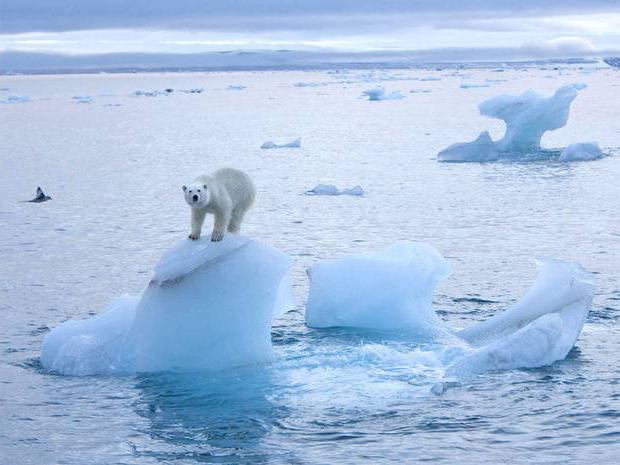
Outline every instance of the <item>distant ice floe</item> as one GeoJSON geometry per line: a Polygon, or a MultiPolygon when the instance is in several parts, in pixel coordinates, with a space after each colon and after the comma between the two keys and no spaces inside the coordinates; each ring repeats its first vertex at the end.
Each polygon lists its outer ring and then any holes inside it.
{"type": "Polygon", "coordinates": [[[419,81],[423,82],[434,81],[441,81],[441,79],[440,77],[432,76],[427,76],[429,77],[420,78],[419,81]]]}
{"type": "Polygon", "coordinates": [[[228,90],[243,90],[247,88],[247,86],[241,85],[230,85],[225,89],[228,90]]]}
{"type": "Polygon", "coordinates": [[[199,94],[205,91],[204,90],[203,88],[192,88],[188,89],[180,90],[180,92],[188,94],[199,94]]]}
{"type": "Polygon", "coordinates": [[[155,269],[152,281],[140,297],[121,296],[114,301],[101,313],[87,320],[72,320],[62,323],[44,337],[41,358],[42,367],[60,374],[76,376],[95,375],[108,375],[171,370],[193,371],[200,370],[209,371],[272,361],[271,328],[272,320],[292,307],[291,292],[284,277],[291,265],[290,257],[278,250],[245,237],[229,234],[217,244],[206,239],[195,241],[183,240],[164,255],[155,269]]]}
{"type": "Polygon", "coordinates": [[[490,84],[488,83],[461,83],[460,86],[460,88],[464,89],[479,88],[485,88],[490,87],[490,84]]]}
{"type": "Polygon", "coordinates": [[[12,94],[14,95],[10,95],[5,99],[0,101],[0,103],[9,104],[25,103],[30,101],[30,98],[27,96],[12,94]]]}
{"type": "Polygon", "coordinates": [[[281,144],[277,144],[272,141],[268,141],[263,143],[260,148],[263,149],[267,149],[290,148],[300,148],[301,146],[301,137],[300,137],[288,143],[281,144]]]}
{"type": "Polygon", "coordinates": [[[352,188],[346,188],[340,191],[335,185],[325,184],[317,184],[314,188],[309,190],[304,193],[307,195],[319,195],[336,196],[340,195],[363,196],[365,192],[361,186],[357,185],[352,188]]]}
{"type": "Polygon", "coordinates": [[[604,155],[597,142],[589,142],[587,143],[578,143],[572,144],[563,149],[559,158],[560,161],[586,161],[595,160],[603,157],[604,155]]]}
{"type": "MultiPolygon", "coordinates": [[[[564,127],[568,120],[571,103],[586,85],[579,83],[562,86],[551,97],[544,97],[531,90],[519,96],[503,95],[490,98],[481,103],[479,108],[482,115],[503,120],[506,125],[506,132],[500,140],[493,142],[487,132],[483,132],[475,142],[455,144],[441,151],[438,156],[438,161],[453,162],[479,162],[501,160],[516,160],[549,158],[558,156],[552,151],[541,151],[541,139],[545,132],[564,127]],[[491,144],[495,145],[496,150],[492,149],[491,144]]],[[[570,154],[576,153],[577,147],[569,151],[565,157],[559,156],[558,161],[571,161],[570,154]]],[[[586,150],[593,156],[596,152],[591,148],[586,150]]],[[[587,149],[580,145],[581,154],[587,149]]],[[[581,159],[595,159],[601,156],[581,159]]]]}
{"type": "Polygon", "coordinates": [[[167,88],[162,91],[163,90],[154,90],[152,91],[138,90],[134,92],[134,96],[155,97],[165,95],[169,95],[173,93],[174,93],[174,89],[170,88],[167,88]]]}
{"type": "Polygon", "coordinates": [[[540,367],[564,359],[574,346],[589,312],[596,288],[593,276],[575,264],[553,259],[540,259],[538,275],[532,287],[518,303],[508,310],[460,331],[451,330],[440,319],[432,308],[433,292],[438,283],[450,274],[450,267],[438,251],[428,244],[411,242],[398,242],[381,252],[351,256],[343,259],[320,261],[309,269],[310,291],[306,312],[306,323],[313,328],[352,327],[382,330],[405,330],[425,339],[438,337],[448,343],[431,354],[444,363],[447,376],[464,377],[485,371],[540,367]],[[452,340],[446,333],[457,338],[452,340]]]}
{"type": "Polygon", "coordinates": [[[75,103],[82,104],[88,104],[92,103],[93,100],[91,96],[73,96],[72,99],[73,99],[75,103]]]}
{"type": "Polygon", "coordinates": [[[432,92],[431,89],[412,89],[411,88],[410,93],[428,93],[432,92]]]}
{"type": "Polygon", "coordinates": [[[384,88],[380,87],[375,87],[377,88],[370,89],[363,92],[363,95],[367,96],[370,101],[395,100],[399,100],[405,97],[398,91],[394,91],[388,94],[386,92],[384,88]]]}

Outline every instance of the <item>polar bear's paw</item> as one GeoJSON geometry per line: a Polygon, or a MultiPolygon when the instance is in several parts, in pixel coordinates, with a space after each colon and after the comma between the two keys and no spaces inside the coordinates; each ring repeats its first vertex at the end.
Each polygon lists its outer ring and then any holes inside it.
{"type": "Polygon", "coordinates": [[[197,234],[193,233],[188,236],[188,238],[191,240],[198,240],[200,238],[200,234],[197,234]]]}
{"type": "Polygon", "coordinates": [[[211,241],[214,242],[218,242],[222,240],[224,235],[224,232],[220,231],[213,231],[211,237],[211,241]]]}

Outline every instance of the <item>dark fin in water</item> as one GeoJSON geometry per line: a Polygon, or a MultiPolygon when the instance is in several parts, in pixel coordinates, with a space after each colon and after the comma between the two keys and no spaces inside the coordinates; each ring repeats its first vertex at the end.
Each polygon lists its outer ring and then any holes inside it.
{"type": "Polygon", "coordinates": [[[36,196],[34,199],[28,201],[28,202],[39,203],[49,200],[52,198],[48,196],[42,191],[41,187],[37,187],[36,196]]]}

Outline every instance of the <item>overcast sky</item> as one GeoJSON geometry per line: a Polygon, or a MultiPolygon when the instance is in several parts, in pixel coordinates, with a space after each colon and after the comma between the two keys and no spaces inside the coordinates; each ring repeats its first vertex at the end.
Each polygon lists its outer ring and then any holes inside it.
{"type": "Polygon", "coordinates": [[[0,51],[21,51],[74,54],[92,54],[121,52],[184,53],[248,49],[337,51],[426,50],[453,48],[499,48],[527,50],[533,57],[566,57],[595,55],[600,52],[620,49],[620,0],[312,0],[0,0],[0,51]]]}

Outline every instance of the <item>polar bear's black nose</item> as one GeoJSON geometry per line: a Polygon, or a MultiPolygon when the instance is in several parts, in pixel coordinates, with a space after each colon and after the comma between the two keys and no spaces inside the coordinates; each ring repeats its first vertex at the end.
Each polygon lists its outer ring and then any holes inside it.
{"type": "Polygon", "coordinates": [[[198,195],[193,195],[193,201],[198,201],[198,195]]]}

